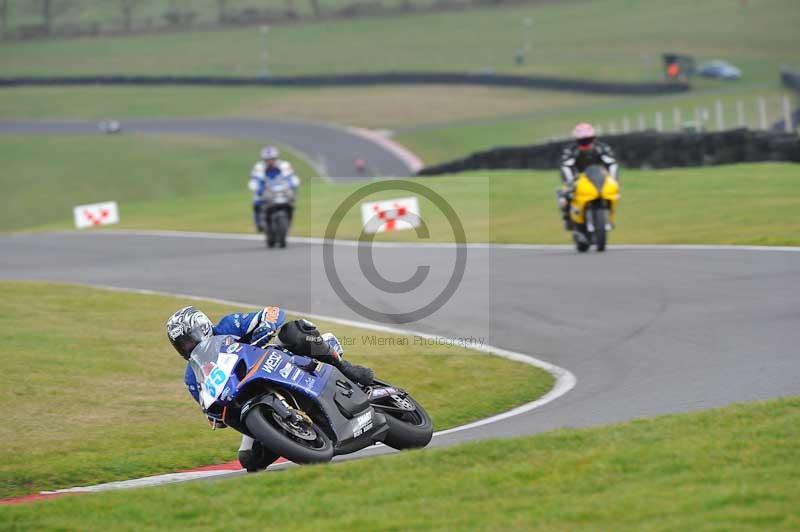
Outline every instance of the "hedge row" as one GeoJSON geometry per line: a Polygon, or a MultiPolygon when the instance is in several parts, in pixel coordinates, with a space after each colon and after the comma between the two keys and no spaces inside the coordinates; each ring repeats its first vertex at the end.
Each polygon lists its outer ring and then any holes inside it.
{"type": "MultiPolygon", "coordinates": [[[[700,166],[762,161],[783,161],[800,162],[800,136],[786,133],[738,129],[723,132],[703,133],[660,133],[652,131],[620,135],[606,136],[602,139],[612,147],[622,166],[633,168],[659,168],[700,166]]],[[[546,144],[512,147],[501,147],[474,153],[468,157],[425,168],[419,171],[419,175],[433,175],[483,169],[553,169],[557,167],[565,142],[552,142],[546,144]]]]}
{"type": "Polygon", "coordinates": [[[0,77],[0,86],[69,86],[92,85],[187,85],[210,86],[288,86],[305,87],[425,84],[470,85],[560,90],[600,94],[645,95],[681,92],[689,90],[689,85],[681,83],[626,83],[503,74],[472,74],[433,72],[388,72],[378,73],[315,75],[287,77],[232,77],[210,76],[153,76],[131,75],[87,76],[0,77]]]}

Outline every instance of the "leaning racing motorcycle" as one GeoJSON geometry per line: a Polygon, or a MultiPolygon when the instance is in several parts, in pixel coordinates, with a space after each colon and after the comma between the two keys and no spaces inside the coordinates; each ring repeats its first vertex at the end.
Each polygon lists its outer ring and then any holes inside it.
{"type": "Polygon", "coordinates": [[[619,184],[602,165],[590,165],[581,173],[576,181],[570,204],[570,216],[572,223],[573,240],[579,252],[586,252],[593,244],[599,252],[604,251],[607,243],[607,234],[613,227],[614,215],[619,197],[619,184]]]}
{"type": "Polygon", "coordinates": [[[295,355],[281,346],[271,345],[262,348],[240,343],[230,336],[214,336],[197,346],[188,360],[199,384],[199,398],[207,415],[257,440],[269,451],[293,462],[303,464],[329,461],[336,455],[348,454],[380,442],[396,449],[424,447],[430,442],[433,432],[431,417],[405,390],[376,379],[371,386],[362,386],[349,380],[335,367],[304,356],[295,355]]]}

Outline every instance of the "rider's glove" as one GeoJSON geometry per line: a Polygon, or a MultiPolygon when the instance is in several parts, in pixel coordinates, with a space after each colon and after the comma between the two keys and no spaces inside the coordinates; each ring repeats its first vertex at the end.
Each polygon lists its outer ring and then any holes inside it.
{"type": "Polygon", "coordinates": [[[265,323],[256,328],[251,335],[252,340],[249,343],[257,347],[262,347],[266,345],[271,340],[275,333],[274,328],[269,324],[265,323]]]}

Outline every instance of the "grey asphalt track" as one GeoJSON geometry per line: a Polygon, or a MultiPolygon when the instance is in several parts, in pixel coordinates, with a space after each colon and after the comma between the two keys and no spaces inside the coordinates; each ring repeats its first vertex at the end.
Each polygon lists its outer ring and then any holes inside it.
{"type": "MultiPolygon", "coordinates": [[[[643,417],[723,406],[732,403],[800,394],[800,252],[727,249],[613,248],[603,254],[579,255],[567,248],[520,248],[499,246],[470,248],[464,280],[451,301],[430,317],[401,327],[449,337],[481,337],[488,344],[531,355],[570,370],[577,378],[577,387],[553,403],[514,418],[436,438],[434,445],[446,445],[479,438],[520,436],[559,428],[601,425],[643,417]]],[[[322,245],[295,241],[288,249],[267,251],[260,239],[201,236],[151,236],[109,232],[67,233],[0,235],[0,278],[64,281],[156,290],[241,301],[254,305],[275,304],[301,311],[362,320],[333,293],[322,269],[322,245]]],[[[336,246],[336,266],[344,285],[363,303],[385,311],[403,310],[436,292],[450,277],[455,250],[445,247],[376,247],[373,251],[379,272],[394,281],[408,278],[419,265],[431,265],[430,275],[418,292],[402,297],[375,290],[360,272],[354,246],[336,246]]],[[[400,383],[413,391],[413,383],[400,383]]]]}
{"type": "MultiPolygon", "coordinates": [[[[216,137],[229,137],[255,139],[282,144],[304,155],[321,175],[334,179],[348,179],[368,177],[404,177],[414,174],[413,170],[401,156],[381,145],[343,128],[310,122],[288,122],[272,120],[209,119],[199,120],[160,119],[156,120],[122,120],[122,133],[198,135],[216,137]],[[355,156],[361,156],[367,163],[367,171],[363,174],[357,174],[354,167],[355,156]]],[[[96,122],[82,121],[0,121],[0,134],[17,135],[101,135],[96,122]]]]}

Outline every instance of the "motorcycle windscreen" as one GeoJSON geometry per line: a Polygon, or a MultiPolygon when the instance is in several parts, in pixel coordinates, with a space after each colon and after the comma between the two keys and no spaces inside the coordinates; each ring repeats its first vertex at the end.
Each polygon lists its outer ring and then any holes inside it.
{"type": "Polygon", "coordinates": [[[598,165],[590,165],[585,169],[584,173],[591,182],[596,187],[597,191],[602,191],[608,173],[604,166],[598,165]]]}
{"type": "Polygon", "coordinates": [[[294,199],[294,191],[289,184],[290,183],[284,181],[284,182],[268,185],[264,193],[263,198],[270,204],[277,204],[292,203],[294,199]]]}
{"type": "MultiPolygon", "coordinates": [[[[191,354],[189,362],[198,384],[200,401],[204,409],[209,409],[220,397],[226,388],[225,386],[239,358],[235,351],[241,347],[231,337],[215,336],[199,344],[191,354]]],[[[228,394],[232,390],[228,389],[228,394]]]]}

